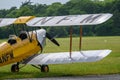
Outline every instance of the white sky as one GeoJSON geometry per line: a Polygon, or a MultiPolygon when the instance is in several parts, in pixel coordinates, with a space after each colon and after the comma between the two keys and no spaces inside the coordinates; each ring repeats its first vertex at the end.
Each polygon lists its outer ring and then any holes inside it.
{"type": "MultiPolygon", "coordinates": [[[[18,7],[23,3],[21,2],[29,1],[27,0],[0,0],[0,9],[10,9],[10,8],[15,6],[18,7]]],[[[65,3],[69,1],[70,0],[32,0],[30,1],[34,3],[33,4],[37,3],[44,4],[48,4],[48,5],[52,3],[57,2],[65,3]]]]}

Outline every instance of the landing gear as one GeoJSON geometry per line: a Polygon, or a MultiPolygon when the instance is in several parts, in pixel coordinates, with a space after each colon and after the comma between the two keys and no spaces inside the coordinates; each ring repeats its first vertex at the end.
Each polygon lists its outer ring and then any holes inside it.
{"type": "Polygon", "coordinates": [[[41,65],[41,72],[49,72],[49,68],[48,65],[41,65]]]}
{"type": "Polygon", "coordinates": [[[40,72],[49,72],[49,68],[48,65],[39,65],[35,66],[37,65],[31,65],[34,67],[40,70],[42,71],[40,72]]]}
{"type": "Polygon", "coordinates": [[[19,65],[17,64],[13,64],[11,67],[11,72],[19,72],[19,65]]]}
{"type": "MultiPolygon", "coordinates": [[[[48,65],[38,65],[38,66],[32,65],[32,66],[41,70],[41,72],[49,72],[49,66],[48,65]]],[[[14,64],[11,66],[11,72],[19,72],[19,69],[21,69],[22,67],[21,68],[19,68],[19,63],[16,64],[14,64]]],[[[24,67],[24,66],[23,67],[24,67]]]]}

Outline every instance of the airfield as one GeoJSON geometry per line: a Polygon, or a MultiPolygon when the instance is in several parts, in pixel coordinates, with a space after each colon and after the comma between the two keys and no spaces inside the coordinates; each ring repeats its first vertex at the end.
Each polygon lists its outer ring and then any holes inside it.
{"type": "MultiPolygon", "coordinates": [[[[83,37],[82,42],[82,50],[95,50],[108,49],[112,50],[112,53],[102,60],[97,62],[85,63],[75,63],[69,64],[49,65],[50,71],[51,72],[45,73],[41,73],[40,70],[37,69],[29,65],[27,65],[23,68],[17,73],[11,73],[10,70],[11,65],[0,67],[0,79],[15,79],[32,78],[36,78],[53,77],[64,77],[71,76],[73,77],[78,76],[95,75],[118,74],[120,73],[120,40],[120,36],[109,36],[105,37],[83,37]]],[[[57,39],[61,46],[59,47],[58,47],[52,43],[48,40],[46,42],[47,44],[43,52],[43,53],[54,52],[68,52],[69,50],[69,38],[57,38],[57,39]]],[[[78,51],[79,49],[79,38],[75,37],[73,39],[73,51],[78,51]]],[[[4,41],[6,41],[6,39],[4,40],[0,40],[0,43],[4,41]]]]}

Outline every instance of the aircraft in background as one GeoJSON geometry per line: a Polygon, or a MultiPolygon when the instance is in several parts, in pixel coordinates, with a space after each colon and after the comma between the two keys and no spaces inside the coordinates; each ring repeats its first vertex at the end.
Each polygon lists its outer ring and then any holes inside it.
{"type": "Polygon", "coordinates": [[[58,16],[44,17],[25,16],[24,16],[17,18],[0,18],[0,27],[11,25],[15,28],[15,25],[22,25],[25,29],[26,25],[29,27],[39,27],[42,29],[32,30],[34,31],[23,30],[18,36],[16,35],[10,35],[8,40],[7,41],[0,44],[0,66],[4,66],[12,63],[13,65],[11,67],[11,72],[18,72],[20,68],[19,65],[22,64],[30,64],[35,67],[41,69],[41,72],[48,72],[49,70],[48,64],[62,64],[66,63],[83,62],[91,62],[98,61],[102,59],[108,55],[111,51],[112,50],[91,50],[83,51],[81,50],[82,34],[82,25],[95,25],[100,24],[106,21],[112,17],[112,14],[108,13],[104,14],[103,13],[101,14],[95,14],[77,15],[58,16]],[[56,27],[60,26],[58,27],[67,26],[65,27],[71,26],[70,29],[70,51],[68,52],[60,52],[54,53],[42,54],[42,53],[44,47],[46,38],[50,39],[52,42],[58,46],[60,46],[58,42],[47,33],[45,29],[42,28],[45,27],[54,27],[52,26],[56,27]],[[75,26],[73,25],[80,26],[80,39],[79,50],[81,51],[72,51],[72,26],[75,26]],[[16,64],[13,64],[14,62],[16,64]],[[37,54],[40,53],[41,53],[41,54],[37,54]]]}

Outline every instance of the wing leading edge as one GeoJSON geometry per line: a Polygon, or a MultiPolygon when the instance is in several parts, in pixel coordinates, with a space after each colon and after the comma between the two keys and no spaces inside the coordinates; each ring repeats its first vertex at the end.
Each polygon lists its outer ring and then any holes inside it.
{"type": "Polygon", "coordinates": [[[72,55],[70,59],[69,52],[65,52],[55,53],[41,54],[38,55],[33,58],[29,61],[27,61],[27,63],[24,62],[24,64],[60,64],[68,63],[83,62],[93,62],[98,61],[102,59],[108,55],[111,51],[112,50],[87,50],[89,51],[84,51],[80,52],[78,51],[72,52],[72,55]]]}

